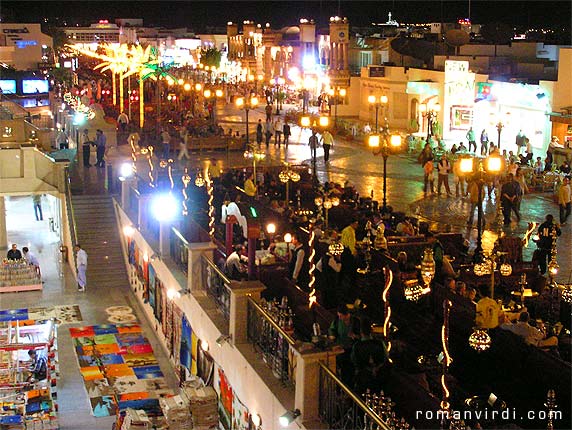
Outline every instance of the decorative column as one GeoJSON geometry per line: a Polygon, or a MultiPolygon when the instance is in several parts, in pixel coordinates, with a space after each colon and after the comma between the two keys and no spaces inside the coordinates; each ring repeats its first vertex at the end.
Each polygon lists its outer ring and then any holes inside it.
{"type": "Polygon", "coordinates": [[[211,242],[202,242],[200,243],[190,243],[188,246],[188,263],[187,290],[190,292],[195,293],[199,292],[204,295],[204,287],[202,265],[202,259],[203,255],[207,256],[208,258],[213,259],[213,252],[217,247],[211,242]]]}

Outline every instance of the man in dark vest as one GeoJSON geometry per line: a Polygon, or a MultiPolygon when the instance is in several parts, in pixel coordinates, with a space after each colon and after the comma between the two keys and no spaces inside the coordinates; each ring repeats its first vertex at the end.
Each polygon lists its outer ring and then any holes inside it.
{"type": "Polygon", "coordinates": [[[294,247],[293,255],[290,261],[289,271],[290,277],[297,285],[303,289],[307,287],[309,278],[308,261],[307,263],[306,255],[307,255],[302,243],[298,239],[295,235],[292,238],[292,244],[294,247]]]}

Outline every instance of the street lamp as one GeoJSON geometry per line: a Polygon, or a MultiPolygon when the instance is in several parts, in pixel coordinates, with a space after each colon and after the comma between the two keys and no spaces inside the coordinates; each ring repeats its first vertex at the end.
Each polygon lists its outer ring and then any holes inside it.
{"type": "Polygon", "coordinates": [[[319,209],[322,208],[324,209],[324,222],[326,229],[328,226],[328,213],[331,208],[339,206],[340,202],[340,198],[336,196],[332,196],[329,194],[323,194],[318,196],[314,200],[314,202],[319,209]]]}
{"type": "MultiPolygon", "coordinates": [[[[377,97],[374,95],[369,95],[368,98],[368,102],[370,105],[375,107],[375,133],[378,133],[379,129],[378,124],[378,120],[379,108],[383,105],[385,115],[385,111],[388,101],[388,96],[384,95],[377,97]]],[[[386,126],[387,128],[387,118],[384,114],[386,126]]]]}
{"type": "Polygon", "coordinates": [[[289,206],[289,182],[291,181],[295,183],[301,180],[300,174],[290,168],[290,166],[287,162],[285,165],[285,169],[280,172],[278,176],[280,181],[285,184],[286,189],[285,196],[285,202],[287,209],[289,206]]]}
{"type": "MultiPolygon", "coordinates": [[[[334,98],[335,108],[335,118],[334,120],[335,126],[337,129],[337,115],[338,111],[339,97],[345,98],[348,91],[344,88],[335,87],[337,88],[331,88],[329,91],[329,95],[334,98]]],[[[331,111],[330,114],[331,116],[331,111]]]]}
{"type": "Polygon", "coordinates": [[[384,129],[382,134],[374,134],[369,136],[368,141],[368,146],[371,148],[374,155],[382,155],[383,159],[383,201],[382,212],[386,214],[387,208],[387,201],[386,197],[387,193],[387,188],[386,184],[387,178],[387,173],[386,169],[387,165],[387,159],[392,152],[400,149],[402,144],[402,140],[400,135],[390,135],[388,128],[384,129]]]}
{"type": "Polygon", "coordinates": [[[419,109],[423,117],[427,119],[427,142],[429,141],[430,137],[433,133],[433,125],[440,111],[441,107],[439,103],[436,103],[433,107],[433,109],[429,109],[427,104],[421,104],[419,109]]]}
{"type": "Polygon", "coordinates": [[[249,145],[249,113],[250,109],[255,109],[258,104],[258,98],[255,96],[251,96],[247,97],[241,97],[237,98],[235,104],[240,109],[244,109],[245,113],[246,121],[246,144],[249,145]]]}
{"type": "Polygon", "coordinates": [[[282,106],[282,87],[285,83],[286,82],[284,78],[282,77],[278,77],[274,79],[274,80],[276,87],[276,115],[280,115],[280,109],[282,106]]]}
{"type": "Polygon", "coordinates": [[[496,125],[497,132],[498,134],[497,147],[500,151],[501,143],[501,134],[503,129],[506,125],[508,122],[509,117],[510,119],[510,112],[506,112],[505,116],[505,120],[503,124],[503,121],[501,117],[496,125]]]}
{"type": "Polygon", "coordinates": [[[461,174],[467,176],[472,176],[476,182],[478,187],[478,198],[477,207],[478,211],[477,226],[477,245],[474,256],[478,261],[482,253],[482,234],[483,212],[482,206],[483,194],[483,187],[486,182],[487,174],[492,175],[497,175],[502,171],[503,165],[503,161],[500,156],[495,153],[490,155],[485,159],[473,157],[461,158],[459,162],[459,169],[461,174]]]}
{"type": "MultiPolygon", "coordinates": [[[[248,148],[243,154],[244,158],[248,159],[252,159],[253,165],[253,180],[257,195],[258,190],[257,185],[257,178],[256,169],[257,161],[261,161],[265,159],[266,155],[265,152],[262,151],[253,144],[247,143],[248,148]]],[[[247,122],[247,131],[248,129],[248,120],[247,122]]],[[[248,119],[248,110],[247,112],[247,117],[248,119]]]]}

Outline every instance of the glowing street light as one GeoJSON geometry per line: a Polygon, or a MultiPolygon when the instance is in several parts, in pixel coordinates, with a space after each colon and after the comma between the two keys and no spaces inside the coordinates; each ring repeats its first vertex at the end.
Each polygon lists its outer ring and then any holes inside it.
{"type": "Polygon", "coordinates": [[[373,134],[368,137],[368,145],[374,155],[382,155],[383,159],[383,202],[382,211],[384,214],[387,210],[387,160],[390,154],[401,149],[402,145],[402,140],[400,135],[390,135],[389,131],[386,127],[381,134],[373,134]]]}
{"type": "MultiPolygon", "coordinates": [[[[378,121],[379,107],[383,107],[385,114],[385,110],[387,106],[388,101],[388,97],[384,95],[377,97],[374,95],[368,95],[368,103],[375,107],[375,133],[378,133],[379,129],[378,125],[378,121]]],[[[386,123],[386,129],[387,127],[387,116],[384,114],[386,123]]]]}
{"type": "Polygon", "coordinates": [[[236,107],[245,111],[246,125],[246,144],[249,145],[249,111],[259,105],[259,101],[257,97],[252,95],[248,97],[238,97],[235,102],[236,107]]]}

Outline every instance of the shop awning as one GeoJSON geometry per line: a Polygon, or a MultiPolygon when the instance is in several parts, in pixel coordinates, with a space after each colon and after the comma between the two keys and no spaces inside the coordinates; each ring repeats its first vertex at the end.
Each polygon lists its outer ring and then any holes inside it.
{"type": "MultiPolygon", "coordinates": [[[[572,126],[572,114],[557,112],[551,112],[547,114],[551,117],[550,118],[551,122],[567,124],[571,124],[572,126]]],[[[572,106],[571,109],[572,111],[572,106]]]]}

